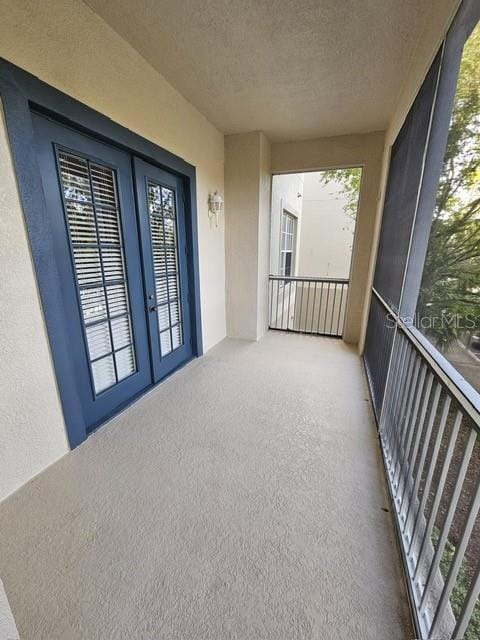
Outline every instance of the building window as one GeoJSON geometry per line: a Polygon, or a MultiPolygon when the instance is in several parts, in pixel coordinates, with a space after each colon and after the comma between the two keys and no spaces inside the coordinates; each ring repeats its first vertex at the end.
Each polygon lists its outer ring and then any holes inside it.
{"type": "Polygon", "coordinates": [[[282,217],[280,247],[280,275],[287,277],[294,275],[294,267],[297,226],[297,219],[292,215],[283,210],[282,217]]]}

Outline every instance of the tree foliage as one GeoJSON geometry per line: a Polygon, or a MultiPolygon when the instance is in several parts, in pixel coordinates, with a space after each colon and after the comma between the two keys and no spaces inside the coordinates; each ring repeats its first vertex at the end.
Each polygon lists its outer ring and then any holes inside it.
{"type": "Polygon", "coordinates": [[[344,211],[354,222],[356,220],[358,201],[361,183],[362,169],[357,167],[356,168],[338,169],[325,170],[320,173],[320,182],[326,185],[329,183],[334,182],[341,185],[342,195],[345,198],[344,211]]]}
{"type": "Polygon", "coordinates": [[[480,282],[480,25],[476,26],[464,49],[448,138],[437,196],[417,311],[422,316],[432,316],[437,318],[443,316],[456,317],[456,323],[439,323],[429,331],[437,345],[444,349],[468,327],[478,326],[480,282]]]}

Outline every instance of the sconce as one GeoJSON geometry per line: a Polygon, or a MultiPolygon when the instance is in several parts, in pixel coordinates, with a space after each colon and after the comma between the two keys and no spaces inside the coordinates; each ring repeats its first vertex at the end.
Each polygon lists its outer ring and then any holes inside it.
{"type": "Polygon", "coordinates": [[[216,190],[214,193],[209,195],[209,199],[208,203],[209,209],[208,213],[210,220],[214,215],[217,228],[218,226],[218,217],[221,212],[223,208],[223,200],[220,194],[216,190]]]}

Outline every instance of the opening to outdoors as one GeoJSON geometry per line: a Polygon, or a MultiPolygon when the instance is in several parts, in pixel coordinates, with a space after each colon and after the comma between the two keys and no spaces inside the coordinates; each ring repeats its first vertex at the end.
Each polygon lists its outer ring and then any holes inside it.
{"type": "Polygon", "coordinates": [[[362,169],[356,167],[304,173],[274,175],[272,186],[270,256],[270,328],[341,337],[344,324],[362,169]]]}
{"type": "MultiPolygon", "coordinates": [[[[463,51],[439,185],[415,318],[416,326],[445,357],[474,389],[480,392],[480,319],[479,306],[480,284],[480,22],[467,40],[463,51]]],[[[468,464],[462,473],[463,458],[475,431],[475,424],[471,418],[464,416],[457,437],[437,513],[433,509],[433,492],[428,494],[425,516],[435,515],[430,537],[435,550],[441,549],[439,569],[444,581],[448,579],[456,553],[463,538],[468,515],[475,494],[480,466],[480,442],[475,439],[468,464]],[[447,527],[443,547],[439,546],[448,511],[453,501],[455,483],[463,472],[464,481],[451,521],[447,527]]],[[[448,603],[456,621],[460,619],[470,590],[474,585],[480,550],[480,519],[474,515],[474,522],[448,603]]],[[[463,640],[477,640],[480,636],[480,600],[477,595],[463,640]]],[[[434,475],[434,488],[439,482],[440,470],[446,458],[447,438],[443,438],[434,475]]],[[[446,433],[452,433],[457,409],[452,405],[446,423],[446,433]]],[[[433,594],[429,599],[432,607],[438,606],[433,594]]],[[[431,461],[432,449],[428,449],[427,462],[431,461]]]]}
{"type": "Polygon", "coordinates": [[[417,308],[416,319],[417,326],[476,390],[480,392],[480,325],[479,306],[480,284],[480,24],[478,24],[467,41],[464,49],[457,86],[453,113],[450,124],[448,139],[436,201],[428,249],[417,308]]]}

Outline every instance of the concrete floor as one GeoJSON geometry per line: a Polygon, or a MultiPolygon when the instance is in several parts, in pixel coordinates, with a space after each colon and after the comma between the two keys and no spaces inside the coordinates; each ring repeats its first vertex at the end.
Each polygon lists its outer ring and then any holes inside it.
{"type": "Polygon", "coordinates": [[[0,572],[22,640],[166,639],[171,640],[307,640],[402,640],[413,638],[390,514],[383,510],[388,504],[373,420],[361,364],[353,350],[338,340],[270,332],[259,344],[227,340],[203,357],[184,368],[0,505],[0,572]]]}

